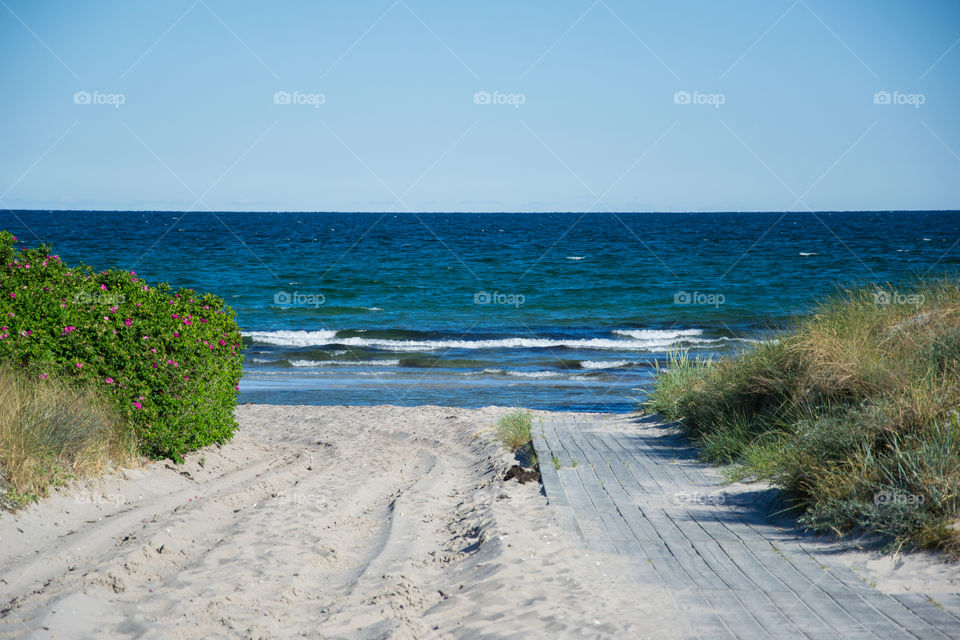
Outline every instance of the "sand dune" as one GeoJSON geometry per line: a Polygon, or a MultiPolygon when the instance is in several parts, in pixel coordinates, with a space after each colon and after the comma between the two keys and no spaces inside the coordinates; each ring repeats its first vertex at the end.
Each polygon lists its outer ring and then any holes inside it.
{"type": "Polygon", "coordinates": [[[191,455],[181,467],[161,462],[59,490],[53,497],[20,513],[0,515],[0,571],[3,608],[0,637],[71,638],[75,637],[416,638],[445,637],[665,637],[676,614],[667,595],[636,584],[617,570],[617,558],[585,551],[574,537],[556,524],[537,485],[501,481],[512,458],[493,442],[492,426],[504,409],[467,410],[438,407],[300,407],[249,405],[237,408],[241,428],[232,443],[191,455]]]}

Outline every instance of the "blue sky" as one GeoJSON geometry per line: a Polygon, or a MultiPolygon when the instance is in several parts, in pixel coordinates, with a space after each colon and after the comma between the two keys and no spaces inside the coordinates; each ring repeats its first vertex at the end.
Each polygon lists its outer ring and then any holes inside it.
{"type": "Polygon", "coordinates": [[[93,2],[2,0],[0,4],[0,77],[6,98],[0,103],[0,207],[70,209],[478,211],[630,211],[928,209],[960,208],[960,4],[956,2],[781,0],[630,2],[624,0],[447,2],[418,0],[351,2],[260,2],[195,0],[93,2]]]}

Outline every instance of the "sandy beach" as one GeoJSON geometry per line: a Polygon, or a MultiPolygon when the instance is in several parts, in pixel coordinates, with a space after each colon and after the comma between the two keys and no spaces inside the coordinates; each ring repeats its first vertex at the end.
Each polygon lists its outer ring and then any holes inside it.
{"type": "Polygon", "coordinates": [[[654,628],[662,638],[675,613],[667,595],[636,584],[617,570],[616,558],[583,550],[577,538],[557,525],[538,484],[502,480],[513,459],[493,438],[492,427],[505,408],[470,410],[441,407],[326,407],[243,405],[236,410],[241,429],[230,443],[191,454],[183,466],[161,461],[55,490],[53,497],[17,513],[0,515],[3,608],[0,636],[44,638],[121,637],[365,638],[494,637],[643,637],[654,628]]]}

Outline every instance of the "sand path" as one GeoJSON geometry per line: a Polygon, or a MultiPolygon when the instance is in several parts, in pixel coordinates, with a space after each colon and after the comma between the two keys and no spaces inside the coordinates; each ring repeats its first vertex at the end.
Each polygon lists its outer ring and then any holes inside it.
{"type": "Polygon", "coordinates": [[[0,592],[3,604],[0,637],[68,638],[81,637],[210,638],[333,637],[670,637],[678,634],[674,604],[664,589],[642,585],[628,576],[618,556],[587,550],[575,534],[562,527],[536,485],[501,481],[511,459],[493,440],[491,428],[504,409],[463,410],[438,407],[296,407],[249,405],[237,408],[241,428],[232,442],[194,454],[181,467],[161,462],[59,490],[51,498],[20,513],[0,515],[0,592]]]}

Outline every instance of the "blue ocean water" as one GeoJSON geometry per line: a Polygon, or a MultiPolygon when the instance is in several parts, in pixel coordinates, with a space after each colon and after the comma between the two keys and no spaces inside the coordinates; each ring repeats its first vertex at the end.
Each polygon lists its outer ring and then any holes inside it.
{"type": "Polygon", "coordinates": [[[960,213],[952,212],[720,213],[277,213],[0,211],[0,228],[10,230],[26,244],[50,243],[65,261],[134,270],[145,279],[217,293],[234,308],[249,345],[240,401],[318,404],[433,404],[473,407],[493,404],[587,411],[630,411],[649,386],[652,369],[677,347],[709,355],[731,355],[748,348],[840,286],[875,283],[892,293],[916,277],[960,274],[960,213]]]}

